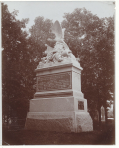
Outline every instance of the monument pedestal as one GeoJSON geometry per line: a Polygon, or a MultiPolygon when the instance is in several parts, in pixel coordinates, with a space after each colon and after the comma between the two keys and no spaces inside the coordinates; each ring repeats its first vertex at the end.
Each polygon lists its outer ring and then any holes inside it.
{"type": "Polygon", "coordinates": [[[29,112],[27,116],[27,124],[26,129],[38,130],[45,131],[49,131],[66,132],[82,132],[91,131],[93,130],[92,125],[92,120],[88,112],[82,112],[70,111],[66,111],[64,112],[29,112]]]}
{"type": "Polygon", "coordinates": [[[87,111],[87,101],[84,97],[82,92],[81,91],[81,72],[82,68],[81,68],[79,63],[74,63],[70,62],[66,63],[61,62],[60,64],[58,63],[52,64],[45,67],[36,69],[37,82],[37,86],[35,96],[34,94],[34,99],[30,100],[30,108],[28,113],[27,116],[25,128],[30,129],[48,131],[69,132],[75,132],[92,131],[93,129],[93,125],[92,120],[88,112],[87,111]]]}

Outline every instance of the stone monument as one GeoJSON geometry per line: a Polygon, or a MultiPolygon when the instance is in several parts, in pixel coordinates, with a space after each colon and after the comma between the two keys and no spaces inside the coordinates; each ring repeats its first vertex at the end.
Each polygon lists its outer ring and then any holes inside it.
{"type": "Polygon", "coordinates": [[[52,31],[55,35],[55,39],[56,43],[53,49],[52,47],[51,47],[47,45],[46,44],[47,48],[45,52],[46,57],[43,57],[36,70],[37,83],[36,88],[36,92],[34,95],[34,99],[30,99],[30,107],[27,116],[25,128],[28,129],[48,131],[69,132],[77,132],[92,131],[93,129],[93,125],[92,120],[88,112],[87,111],[87,100],[83,98],[85,97],[81,91],[81,72],[82,68],[81,68],[80,64],[71,51],[65,42],[64,43],[62,29],[58,21],[56,21],[52,27],[52,31]]]}

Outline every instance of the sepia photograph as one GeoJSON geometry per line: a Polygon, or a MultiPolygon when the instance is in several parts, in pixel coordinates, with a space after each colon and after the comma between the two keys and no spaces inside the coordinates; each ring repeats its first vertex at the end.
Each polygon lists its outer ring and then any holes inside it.
{"type": "Polygon", "coordinates": [[[1,60],[1,69],[2,113],[2,146],[19,146],[54,145],[115,145],[115,93],[115,13],[116,1],[2,1],[1,4],[1,60]]]}

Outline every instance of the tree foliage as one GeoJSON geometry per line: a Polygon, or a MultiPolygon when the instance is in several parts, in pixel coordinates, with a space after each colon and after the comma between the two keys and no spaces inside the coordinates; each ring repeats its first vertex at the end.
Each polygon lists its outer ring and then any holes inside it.
{"type": "Polygon", "coordinates": [[[25,28],[25,25],[28,21],[28,19],[24,19],[21,21],[18,20],[14,17],[17,15],[17,11],[12,12],[11,14],[8,10],[7,5],[6,5],[2,3],[2,49],[3,47],[2,56],[2,83],[3,103],[3,114],[9,112],[8,107],[15,112],[16,112],[17,116],[23,117],[25,116],[28,109],[28,100],[32,98],[33,96],[33,83],[34,85],[33,77],[35,77],[34,72],[34,66],[32,62],[31,61],[31,56],[32,52],[29,47],[29,41],[27,38],[27,33],[23,31],[22,32],[22,28],[25,28]]]}
{"type": "Polygon", "coordinates": [[[34,55],[33,55],[37,62],[39,62],[43,56],[43,53],[45,50],[46,49],[45,44],[47,44],[51,46],[55,45],[54,44],[54,43],[47,40],[48,38],[52,38],[54,37],[50,30],[50,29],[52,25],[52,21],[49,19],[44,19],[44,17],[38,16],[40,17],[36,17],[34,21],[35,24],[31,27],[29,31],[30,31],[30,38],[29,38],[31,41],[31,45],[30,45],[31,47],[34,51],[34,55]]]}
{"type": "Polygon", "coordinates": [[[112,93],[114,93],[114,17],[105,18],[101,19],[84,8],[82,9],[75,9],[72,13],[68,13],[64,14],[64,19],[62,23],[62,27],[65,28],[65,41],[68,45],[76,57],[79,56],[81,65],[83,67],[82,76],[82,90],[85,96],[85,97],[88,101],[88,105],[90,112],[92,109],[92,111],[99,107],[100,108],[102,104],[105,108],[106,106],[106,100],[111,99],[112,99],[111,94],[112,93]]]}

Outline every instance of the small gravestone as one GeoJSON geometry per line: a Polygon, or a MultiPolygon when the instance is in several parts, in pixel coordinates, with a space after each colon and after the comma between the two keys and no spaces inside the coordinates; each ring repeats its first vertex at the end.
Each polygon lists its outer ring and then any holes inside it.
{"type": "Polygon", "coordinates": [[[103,106],[101,108],[101,121],[104,122],[105,122],[105,110],[103,106]]]}
{"type": "Polygon", "coordinates": [[[36,88],[36,92],[34,95],[34,99],[30,99],[30,106],[29,111],[27,115],[26,125],[26,129],[40,130],[45,131],[71,132],[79,132],[92,131],[93,129],[93,123],[89,113],[87,111],[87,101],[84,97],[83,93],[81,91],[81,73],[82,69],[80,66],[80,64],[71,51],[63,39],[63,35],[61,27],[58,21],[56,21],[52,27],[52,31],[55,35],[55,39],[54,39],[56,42],[54,48],[52,48],[46,44],[47,48],[45,52],[46,56],[42,58],[37,67],[36,72],[37,81],[36,88]]]}

